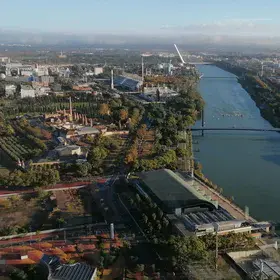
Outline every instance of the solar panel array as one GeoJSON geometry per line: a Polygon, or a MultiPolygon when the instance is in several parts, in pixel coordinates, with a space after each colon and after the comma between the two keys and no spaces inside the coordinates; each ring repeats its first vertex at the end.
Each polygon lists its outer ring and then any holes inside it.
{"type": "Polygon", "coordinates": [[[210,225],[217,222],[230,221],[234,220],[234,218],[225,210],[221,208],[220,209],[211,211],[204,211],[192,213],[184,214],[183,217],[184,221],[186,222],[187,226],[191,227],[192,231],[196,229],[198,225],[204,225],[208,224],[210,225]]]}
{"type": "Polygon", "coordinates": [[[270,260],[257,260],[253,262],[254,266],[259,270],[260,273],[262,269],[262,271],[263,279],[267,279],[272,278],[272,279],[277,278],[277,280],[280,276],[280,263],[270,260]]]}
{"type": "Polygon", "coordinates": [[[75,263],[77,264],[69,265],[62,265],[58,267],[57,268],[51,276],[52,278],[50,279],[58,279],[77,280],[91,280],[95,270],[94,268],[86,264],[82,263],[75,263]]]}

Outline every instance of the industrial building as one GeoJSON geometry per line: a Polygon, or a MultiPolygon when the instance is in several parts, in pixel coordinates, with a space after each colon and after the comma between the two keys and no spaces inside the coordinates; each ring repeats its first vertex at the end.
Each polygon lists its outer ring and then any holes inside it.
{"type": "Polygon", "coordinates": [[[64,279],[71,280],[92,280],[96,279],[97,275],[97,268],[95,268],[89,265],[84,263],[66,264],[62,264],[60,263],[60,259],[56,256],[43,255],[41,259],[41,264],[48,268],[48,279],[51,280],[66,280],[64,279]]]}
{"type": "Polygon", "coordinates": [[[118,76],[114,78],[114,86],[119,87],[133,91],[138,91],[141,87],[143,84],[143,83],[140,77],[139,78],[135,77],[118,76]]]}
{"type": "Polygon", "coordinates": [[[213,200],[198,189],[196,189],[185,181],[179,174],[167,169],[160,169],[162,170],[157,170],[139,173],[140,180],[135,182],[135,186],[141,195],[150,197],[163,211],[167,215],[175,230],[182,235],[187,235],[194,234],[198,236],[217,232],[220,234],[225,234],[229,232],[251,232],[251,226],[248,225],[245,220],[237,220],[229,213],[218,205],[218,202],[213,200]]]}
{"type": "Polygon", "coordinates": [[[229,262],[232,263],[233,267],[241,273],[242,279],[261,279],[265,280],[274,279],[280,279],[280,268],[278,243],[276,240],[275,242],[261,246],[257,248],[250,250],[227,252],[226,257],[229,262]]]}
{"type": "Polygon", "coordinates": [[[61,146],[56,148],[56,150],[59,156],[69,156],[78,155],[78,156],[83,154],[80,146],[74,145],[67,145],[65,146],[61,146]]]}

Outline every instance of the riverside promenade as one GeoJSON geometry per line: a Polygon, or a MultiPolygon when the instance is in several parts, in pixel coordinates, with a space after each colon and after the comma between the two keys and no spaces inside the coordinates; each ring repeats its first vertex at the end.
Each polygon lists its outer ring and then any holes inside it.
{"type": "Polygon", "coordinates": [[[211,197],[212,200],[218,201],[218,204],[227,211],[234,217],[237,219],[242,220],[247,220],[253,222],[257,222],[257,220],[250,216],[246,216],[245,211],[243,210],[231,201],[229,200],[213,189],[209,187],[197,178],[192,178],[185,172],[179,172],[180,175],[184,177],[185,181],[191,186],[196,189],[197,189],[202,192],[207,196],[211,197]]]}

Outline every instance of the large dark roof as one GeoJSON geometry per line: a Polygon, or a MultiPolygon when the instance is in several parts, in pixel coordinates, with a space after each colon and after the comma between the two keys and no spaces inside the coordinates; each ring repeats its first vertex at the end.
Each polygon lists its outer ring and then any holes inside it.
{"type": "Polygon", "coordinates": [[[122,76],[117,76],[114,80],[114,84],[117,84],[115,85],[129,88],[134,88],[138,87],[141,82],[138,80],[122,76]]]}
{"type": "Polygon", "coordinates": [[[180,208],[184,207],[205,206],[213,209],[216,207],[210,202],[199,192],[178,175],[172,171],[167,169],[160,169],[162,170],[157,170],[139,173],[139,177],[143,180],[145,186],[166,206],[170,209],[180,208]]]}
{"type": "Polygon", "coordinates": [[[95,270],[95,268],[84,263],[68,264],[61,264],[58,257],[54,256],[43,255],[41,261],[47,265],[49,270],[49,275],[48,279],[51,280],[91,280],[94,274],[95,270]]]}

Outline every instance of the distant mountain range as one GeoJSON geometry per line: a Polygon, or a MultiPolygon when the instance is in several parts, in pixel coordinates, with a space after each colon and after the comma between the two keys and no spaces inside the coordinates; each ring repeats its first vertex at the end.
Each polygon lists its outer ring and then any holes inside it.
{"type": "Polygon", "coordinates": [[[173,43],[177,43],[183,49],[199,50],[203,51],[208,50],[230,50],[235,51],[248,50],[249,47],[252,51],[275,49],[280,48],[280,37],[269,37],[237,36],[223,35],[181,34],[174,32],[176,34],[164,34],[160,33],[154,35],[136,34],[127,35],[123,34],[79,34],[51,33],[34,31],[2,30],[0,28],[0,44],[28,44],[34,46],[51,46],[72,47],[81,45],[86,46],[111,47],[143,48],[148,49],[173,49],[173,43]]]}

